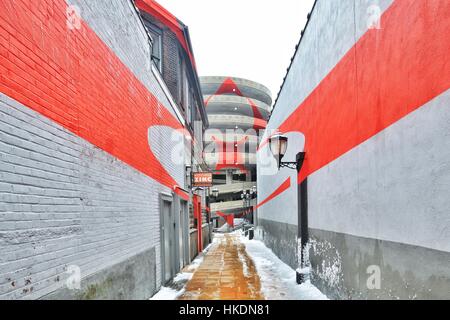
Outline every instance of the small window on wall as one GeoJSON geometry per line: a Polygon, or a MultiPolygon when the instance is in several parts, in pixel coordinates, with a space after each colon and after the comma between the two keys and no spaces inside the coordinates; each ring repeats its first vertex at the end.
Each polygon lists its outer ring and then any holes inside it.
{"type": "Polygon", "coordinates": [[[162,71],[162,30],[156,26],[146,22],[146,26],[153,40],[152,53],[152,60],[158,68],[161,73],[162,71]]]}
{"type": "Polygon", "coordinates": [[[184,112],[185,108],[182,102],[183,92],[183,72],[184,72],[181,56],[182,58],[182,55],[179,50],[178,52],[178,56],[177,71],[177,83],[178,95],[177,99],[184,112]]]}
{"type": "Polygon", "coordinates": [[[190,91],[189,99],[190,111],[190,116],[189,114],[191,124],[194,124],[196,119],[196,105],[194,95],[192,91],[190,91]]]}
{"type": "Polygon", "coordinates": [[[183,102],[186,112],[186,119],[189,124],[191,123],[190,112],[191,114],[191,107],[189,103],[190,101],[189,97],[190,93],[189,86],[189,82],[187,77],[184,73],[183,78],[183,87],[184,91],[183,96],[183,102]]]}

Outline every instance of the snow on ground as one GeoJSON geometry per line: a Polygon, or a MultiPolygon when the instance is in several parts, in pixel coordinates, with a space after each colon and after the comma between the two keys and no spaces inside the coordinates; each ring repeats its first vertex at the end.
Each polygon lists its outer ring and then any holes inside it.
{"type": "Polygon", "coordinates": [[[221,227],[217,229],[217,232],[221,232],[222,233],[230,231],[228,230],[230,229],[228,224],[226,222],[225,224],[221,226],[221,227]]]}
{"type": "Polygon", "coordinates": [[[308,280],[308,281],[300,285],[296,284],[296,272],[282,261],[268,248],[260,240],[249,240],[241,234],[241,241],[245,244],[247,253],[254,262],[261,282],[262,292],[267,300],[327,300],[328,298],[308,280]]]}
{"type": "Polygon", "coordinates": [[[233,222],[234,226],[232,227],[227,223],[226,223],[219,228],[215,230],[215,232],[224,233],[225,233],[241,228],[245,223],[246,222],[245,219],[241,218],[234,218],[233,222]]]}
{"type": "Polygon", "coordinates": [[[175,300],[184,292],[184,288],[180,290],[173,289],[168,287],[162,287],[153,297],[148,300],[175,300]]]}
{"type": "MultiPolygon", "coordinates": [[[[247,253],[255,264],[261,282],[262,292],[264,296],[267,300],[322,300],[329,299],[308,281],[300,285],[296,285],[296,274],[294,270],[284,263],[268,248],[260,241],[256,240],[249,240],[244,236],[240,230],[235,232],[241,235],[240,239],[243,244],[245,244],[247,253]]],[[[193,274],[202,262],[204,256],[210,248],[211,243],[192,263],[184,268],[180,273],[176,275],[170,287],[162,287],[159,292],[152,297],[151,300],[174,300],[184,293],[186,283],[192,278],[193,274]]],[[[213,244],[225,235],[221,234],[214,234],[213,244]]],[[[244,269],[244,274],[246,271],[246,263],[243,263],[244,269]]],[[[240,255],[239,259],[244,259],[240,255]]]]}
{"type": "Polygon", "coordinates": [[[239,227],[245,223],[245,219],[241,218],[234,218],[234,219],[233,223],[236,228],[239,227]]]}
{"type": "Polygon", "coordinates": [[[152,297],[148,300],[175,300],[184,293],[186,284],[192,277],[194,273],[203,261],[204,256],[208,251],[212,243],[214,243],[214,239],[213,242],[206,247],[194,260],[179,273],[175,276],[169,287],[163,287],[152,297]]]}

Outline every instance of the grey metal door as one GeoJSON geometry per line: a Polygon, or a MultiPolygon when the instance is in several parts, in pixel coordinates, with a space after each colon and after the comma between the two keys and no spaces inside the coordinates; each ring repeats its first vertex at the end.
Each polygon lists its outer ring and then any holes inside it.
{"type": "Polygon", "coordinates": [[[180,258],[181,267],[189,264],[190,255],[189,246],[189,220],[188,203],[185,201],[180,201],[180,258]]]}
{"type": "Polygon", "coordinates": [[[171,280],[174,276],[176,272],[176,266],[177,262],[176,257],[176,247],[175,230],[176,226],[172,204],[172,198],[167,196],[163,195],[161,201],[161,242],[162,280],[163,284],[164,284],[171,280]]]}

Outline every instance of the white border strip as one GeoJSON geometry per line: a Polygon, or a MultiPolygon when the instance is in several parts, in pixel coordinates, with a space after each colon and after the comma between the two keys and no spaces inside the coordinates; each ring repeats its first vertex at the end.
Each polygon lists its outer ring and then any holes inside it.
{"type": "Polygon", "coordinates": [[[177,104],[175,102],[170,92],[159,71],[155,65],[151,61],[151,69],[153,74],[157,80],[163,90],[164,94],[165,94],[177,117],[181,124],[185,127],[186,125],[185,120],[182,115],[177,104]]]}

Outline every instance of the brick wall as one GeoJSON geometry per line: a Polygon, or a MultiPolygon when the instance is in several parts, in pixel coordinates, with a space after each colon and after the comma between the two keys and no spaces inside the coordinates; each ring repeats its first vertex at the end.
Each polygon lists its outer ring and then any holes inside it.
{"type": "MultiPolygon", "coordinates": [[[[70,1],[80,7],[83,20],[82,29],[68,31],[66,27],[66,2],[61,0],[43,1],[0,2],[0,250],[0,299],[40,298],[64,288],[68,265],[80,266],[83,279],[153,249],[156,253],[156,270],[147,281],[160,284],[159,192],[170,192],[175,183],[183,186],[183,166],[171,162],[170,156],[173,142],[167,137],[171,130],[181,128],[161,87],[149,68],[149,45],[143,27],[131,2],[115,0],[100,2],[70,1]]],[[[135,283],[137,295],[133,298],[145,298],[151,295],[148,283],[135,283]]],[[[110,297],[117,297],[113,291],[110,297]]]]}
{"type": "Polygon", "coordinates": [[[140,12],[145,20],[161,29],[162,31],[162,74],[165,82],[177,104],[182,101],[182,96],[180,95],[179,84],[178,80],[181,76],[180,61],[183,57],[181,55],[179,42],[175,34],[168,28],[152,16],[144,12],[140,12]]]}

